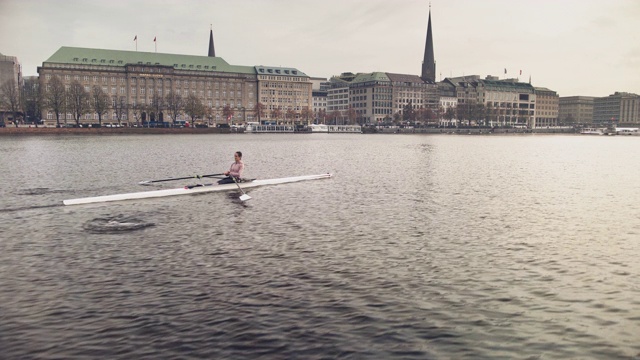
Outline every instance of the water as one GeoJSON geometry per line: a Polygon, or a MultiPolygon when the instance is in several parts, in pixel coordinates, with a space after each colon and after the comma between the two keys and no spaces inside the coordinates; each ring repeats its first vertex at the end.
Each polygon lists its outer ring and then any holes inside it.
{"type": "Polygon", "coordinates": [[[640,165],[640,139],[632,137],[546,136],[349,135],[327,134],[292,135],[241,134],[233,135],[3,137],[0,146],[0,358],[19,359],[177,359],[640,359],[640,165]],[[247,177],[271,178],[332,172],[335,178],[249,189],[252,200],[242,204],[235,192],[64,207],[63,199],[181,186],[192,182],[163,183],[142,189],[138,181],[226,171],[237,149],[243,151],[247,177]]]}

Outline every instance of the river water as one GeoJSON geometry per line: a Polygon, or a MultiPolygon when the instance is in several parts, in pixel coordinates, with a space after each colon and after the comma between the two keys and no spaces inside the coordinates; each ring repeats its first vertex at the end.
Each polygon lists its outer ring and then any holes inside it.
{"type": "Polygon", "coordinates": [[[640,138],[567,135],[475,136],[458,135],[212,134],[194,135],[3,137],[0,147],[0,358],[15,359],[616,359],[640,359],[640,138]],[[252,200],[242,204],[235,192],[63,207],[63,199],[183,186],[194,181],[168,182],[147,188],[138,181],[221,172],[229,168],[236,150],[243,151],[247,177],[270,178],[333,172],[334,178],[248,189],[252,200]]]}

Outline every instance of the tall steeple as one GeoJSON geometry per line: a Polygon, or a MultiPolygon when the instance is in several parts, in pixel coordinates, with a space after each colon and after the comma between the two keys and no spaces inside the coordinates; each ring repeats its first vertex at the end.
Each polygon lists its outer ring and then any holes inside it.
{"type": "Polygon", "coordinates": [[[421,78],[426,81],[435,82],[436,72],[435,61],[434,56],[433,43],[431,21],[431,5],[429,5],[429,12],[427,34],[424,55],[422,66],[421,78]]]}
{"type": "Polygon", "coordinates": [[[213,39],[212,24],[211,26],[209,43],[208,56],[211,57],[216,57],[215,52],[213,39]]]}

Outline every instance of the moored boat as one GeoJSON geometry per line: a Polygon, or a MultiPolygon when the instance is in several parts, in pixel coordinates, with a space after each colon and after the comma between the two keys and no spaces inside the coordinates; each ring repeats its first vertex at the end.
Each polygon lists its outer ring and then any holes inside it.
{"type": "Polygon", "coordinates": [[[593,135],[606,135],[606,128],[583,128],[580,132],[580,134],[593,135]]]}
{"type": "Polygon", "coordinates": [[[328,125],[328,132],[331,133],[362,133],[362,127],[359,125],[328,125]]]}
{"type": "Polygon", "coordinates": [[[245,132],[250,133],[292,133],[295,131],[295,127],[292,125],[266,125],[252,124],[246,126],[245,132]]]}
{"type": "Polygon", "coordinates": [[[328,125],[322,124],[313,124],[309,125],[309,129],[310,129],[312,133],[327,133],[329,132],[329,128],[328,125]]]}
{"type": "Polygon", "coordinates": [[[640,128],[616,128],[616,134],[619,135],[636,136],[640,136],[640,128]]]}

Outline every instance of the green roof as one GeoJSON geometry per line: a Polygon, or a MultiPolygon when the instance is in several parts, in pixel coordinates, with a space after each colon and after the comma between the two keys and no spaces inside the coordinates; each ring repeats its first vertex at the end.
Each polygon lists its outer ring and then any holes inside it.
{"type": "Polygon", "coordinates": [[[374,72],[372,73],[358,73],[352,82],[353,83],[369,82],[373,81],[388,82],[391,80],[389,78],[385,73],[381,72],[374,72]]]}
{"type": "Polygon", "coordinates": [[[219,57],[199,56],[159,53],[84,48],[70,47],[62,47],[43,63],[76,64],[114,66],[124,66],[128,64],[132,64],[170,66],[178,70],[186,70],[220,72],[247,74],[256,75],[256,70],[251,66],[244,66],[230,65],[223,59],[219,57]]]}

